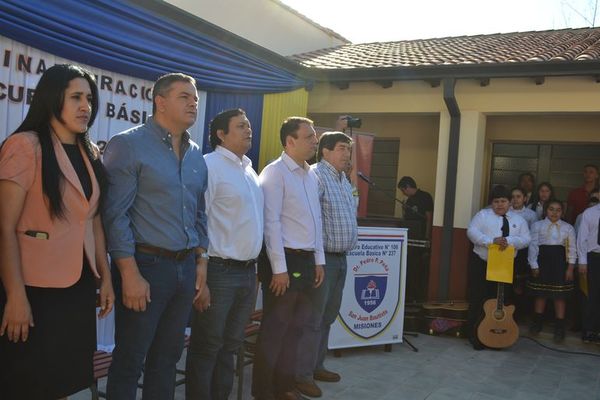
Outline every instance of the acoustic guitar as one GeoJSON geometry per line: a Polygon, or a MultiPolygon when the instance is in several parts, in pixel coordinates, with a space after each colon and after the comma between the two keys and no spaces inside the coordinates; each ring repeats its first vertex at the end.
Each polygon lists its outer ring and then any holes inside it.
{"type": "Polygon", "coordinates": [[[498,283],[497,294],[497,299],[489,299],[484,303],[483,307],[485,314],[477,329],[477,336],[480,342],[488,347],[498,349],[512,346],[517,340],[519,336],[519,329],[513,318],[515,307],[514,305],[504,306],[504,290],[503,283],[498,283]]]}

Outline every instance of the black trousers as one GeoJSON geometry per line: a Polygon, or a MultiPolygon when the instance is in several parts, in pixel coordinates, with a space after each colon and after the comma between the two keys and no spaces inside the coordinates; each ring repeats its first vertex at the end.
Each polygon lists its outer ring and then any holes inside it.
{"type": "Polygon", "coordinates": [[[483,315],[483,303],[488,299],[496,297],[497,291],[497,286],[496,282],[486,281],[487,262],[474,253],[471,253],[468,268],[468,287],[467,285],[469,306],[467,322],[467,334],[470,339],[477,340],[477,326],[483,315]]]}
{"type": "Polygon", "coordinates": [[[600,333],[600,253],[594,253],[590,252],[588,255],[587,279],[588,283],[588,297],[585,303],[582,325],[583,331],[600,333]]]}
{"type": "MultiPolygon", "coordinates": [[[[269,288],[269,281],[263,281],[263,314],[253,368],[252,393],[256,399],[271,399],[275,396],[294,389],[296,372],[296,361],[299,341],[304,326],[315,311],[311,298],[307,293],[313,288],[315,266],[314,256],[310,255],[286,254],[286,262],[290,279],[290,286],[283,296],[275,296],[269,288]]],[[[314,348],[306,351],[316,351],[314,348]]]]}
{"type": "MultiPolygon", "coordinates": [[[[493,281],[486,280],[487,268],[487,261],[482,259],[473,252],[471,255],[468,267],[468,284],[467,288],[468,292],[467,299],[469,303],[469,307],[467,321],[467,327],[468,338],[477,339],[477,328],[479,323],[483,316],[483,305],[486,300],[497,297],[498,283],[493,281]]],[[[504,304],[514,304],[515,296],[512,284],[503,284],[504,304]]],[[[513,275],[513,282],[515,277],[513,275]]]]}

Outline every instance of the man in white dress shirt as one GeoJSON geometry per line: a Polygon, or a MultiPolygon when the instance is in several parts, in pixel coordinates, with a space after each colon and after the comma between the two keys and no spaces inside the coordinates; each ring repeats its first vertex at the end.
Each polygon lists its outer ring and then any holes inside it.
{"type": "Polygon", "coordinates": [[[320,197],[323,225],[323,241],[326,261],[324,282],[319,288],[313,289],[311,295],[318,311],[319,318],[310,321],[305,328],[299,346],[296,388],[303,394],[312,397],[322,397],[322,391],[314,381],[338,382],[342,377],[337,373],[326,369],[324,363],[327,351],[330,327],[336,320],[342,301],[347,265],[346,253],[355,246],[357,239],[357,229],[356,206],[350,183],[344,171],[351,159],[352,139],[341,132],[324,132],[320,138],[317,158],[319,162],[311,167],[319,178],[320,197]]]}
{"type": "Polygon", "coordinates": [[[312,121],[301,117],[291,117],[285,120],[280,130],[280,137],[284,150],[282,156],[264,168],[259,178],[265,201],[265,244],[270,266],[259,265],[259,277],[263,286],[263,315],[253,371],[253,394],[257,400],[295,400],[303,398],[295,388],[296,357],[298,342],[304,327],[317,311],[309,292],[322,283],[324,274],[323,267],[325,260],[323,248],[321,210],[319,199],[318,178],[306,161],[315,155],[318,142],[312,121]]]}
{"type": "Polygon", "coordinates": [[[497,244],[503,251],[509,246],[514,246],[516,256],[517,250],[527,247],[530,241],[530,235],[527,222],[520,216],[509,211],[511,193],[505,186],[495,186],[491,194],[491,207],[480,210],[472,219],[467,230],[467,235],[474,246],[468,266],[468,295],[469,305],[467,327],[469,339],[476,351],[484,348],[478,339],[476,333],[478,324],[483,312],[483,304],[487,298],[496,298],[497,283],[486,280],[488,254],[488,245],[497,244]]]}
{"type": "Polygon", "coordinates": [[[255,265],[262,245],[263,235],[263,196],[256,173],[252,168],[251,160],[244,155],[251,148],[252,132],[250,123],[242,109],[232,109],[220,113],[210,122],[210,143],[214,151],[204,156],[208,170],[208,185],[205,195],[209,237],[207,283],[208,288],[194,305],[191,340],[186,363],[186,400],[227,400],[232,389],[234,372],[234,354],[243,342],[245,326],[255,305],[256,282],[255,265]]]}

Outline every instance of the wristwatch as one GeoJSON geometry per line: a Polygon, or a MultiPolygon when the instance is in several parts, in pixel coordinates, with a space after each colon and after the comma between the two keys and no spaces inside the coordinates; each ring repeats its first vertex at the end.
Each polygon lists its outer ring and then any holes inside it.
{"type": "Polygon", "coordinates": [[[209,258],[209,256],[207,252],[203,252],[196,256],[196,259],[199,259],[197,258],[208,260],[209,258]]]}

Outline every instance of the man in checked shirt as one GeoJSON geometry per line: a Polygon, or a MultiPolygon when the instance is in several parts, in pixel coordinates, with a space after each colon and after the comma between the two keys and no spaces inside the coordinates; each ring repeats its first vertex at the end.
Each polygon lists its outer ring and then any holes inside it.
{"type": "Polygon", "coordinates": [[[351,186],[344,172],[351,157],[352,138],[341,132],[324,132],[320,138],[317,155],[318,163],[311,167],[319,178],[319,197],[321,206],[323,229],[323,245],[325,253],[325,278],[323,284],[312,291],[313,302],[320,317],[315,324],[306,325],[298,347],[298,373],[296,379],[296,387],[303,394],[313,397],[319,397],[323,394],[314,381],[336,382],[341,379],[340,375],[325,368],[324,361],[328,348],[328,340],[330,329],[339,312],[346,275],[346,252],[353,248],[357,240],[357,229],[356,206],[351,186]]]}

